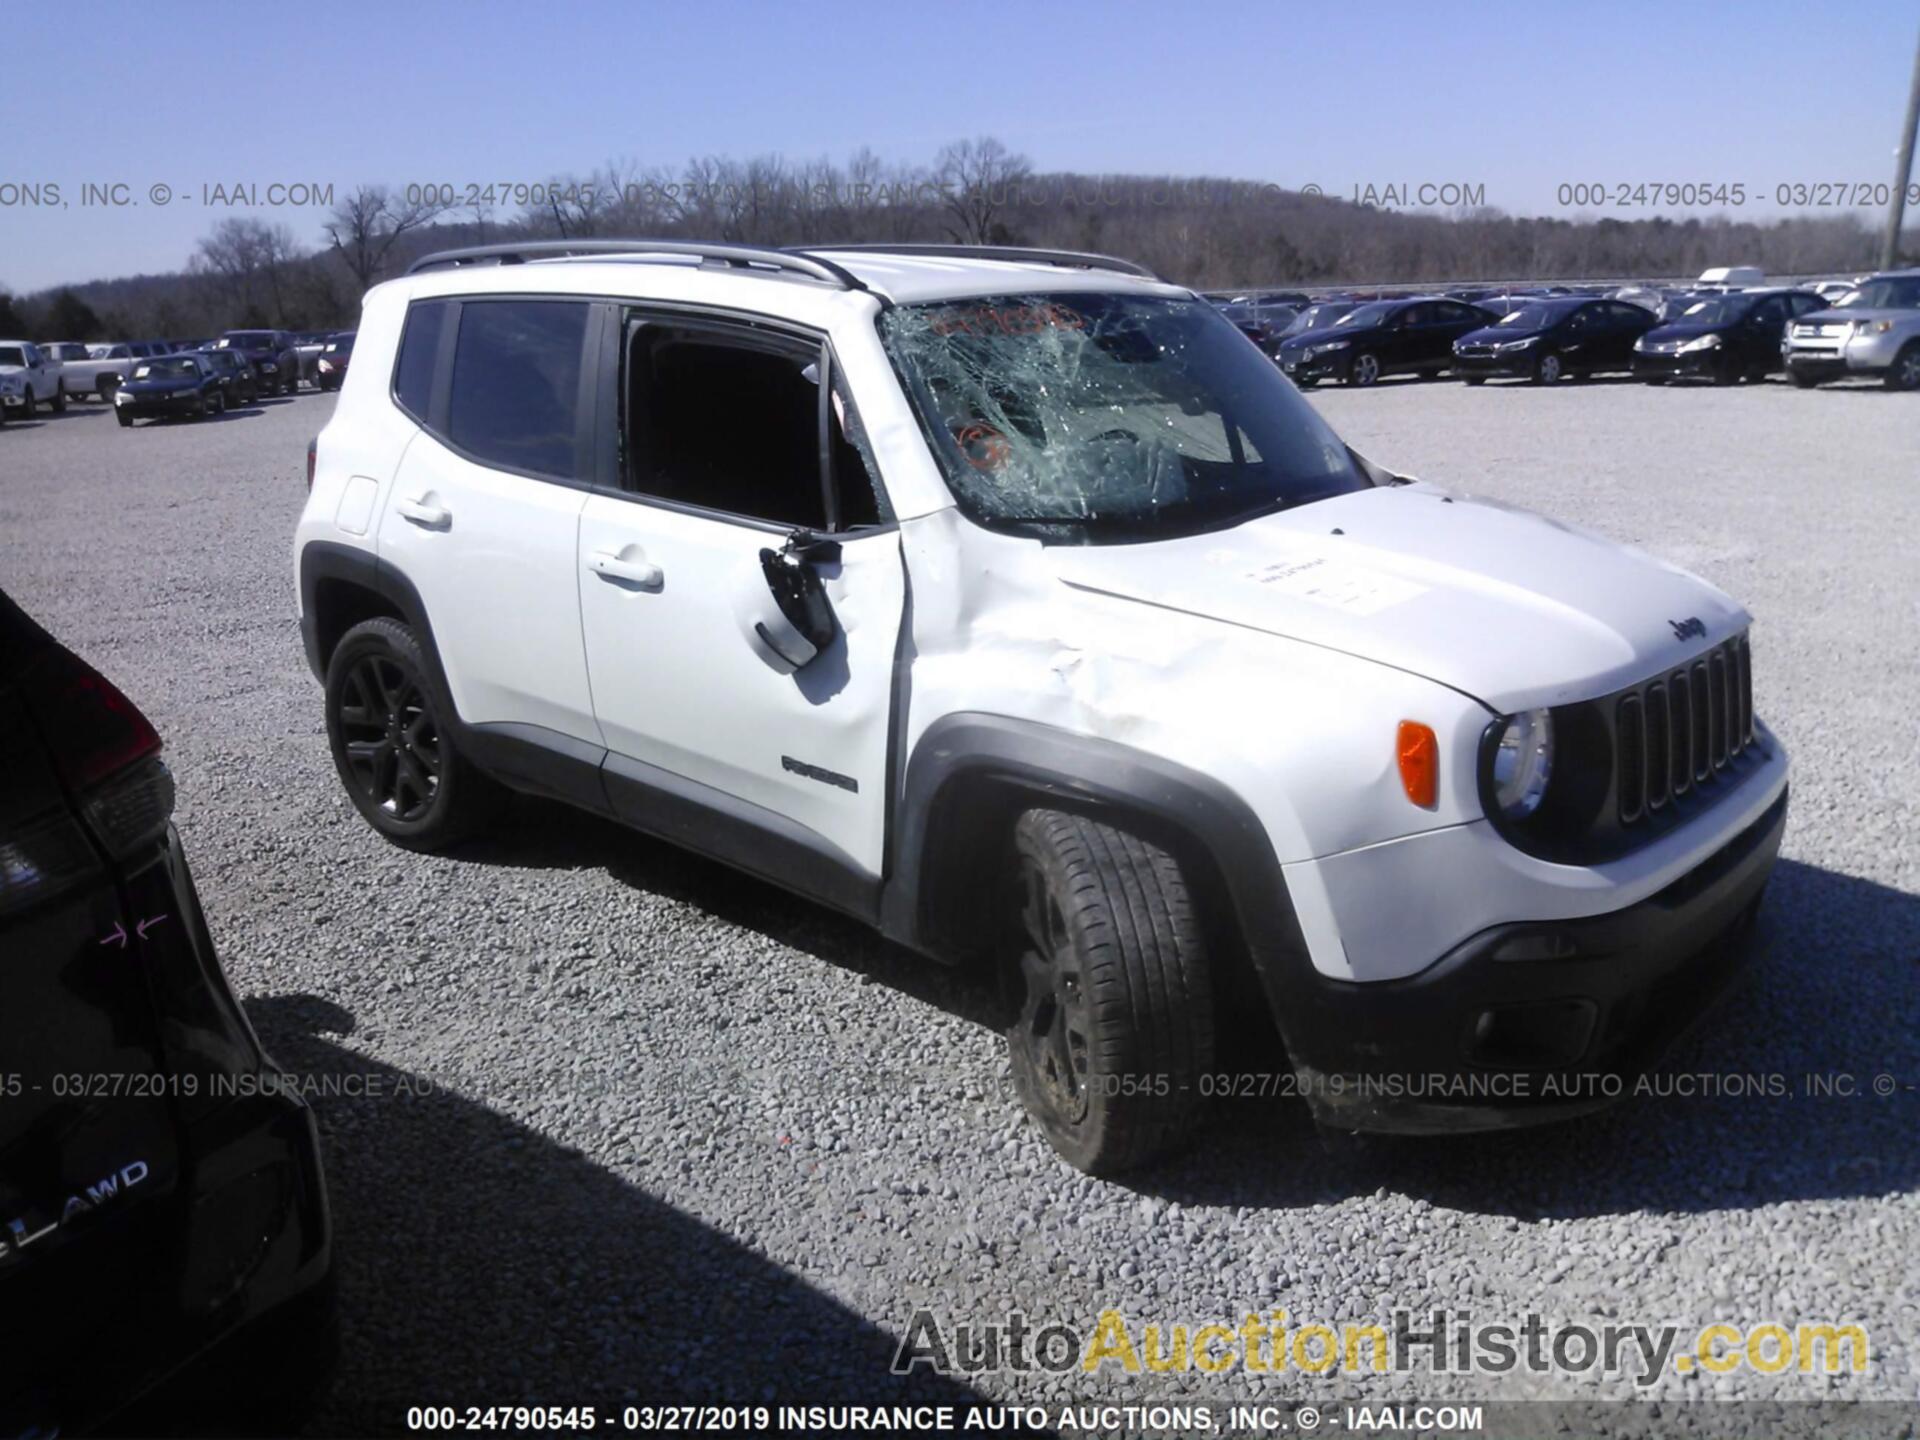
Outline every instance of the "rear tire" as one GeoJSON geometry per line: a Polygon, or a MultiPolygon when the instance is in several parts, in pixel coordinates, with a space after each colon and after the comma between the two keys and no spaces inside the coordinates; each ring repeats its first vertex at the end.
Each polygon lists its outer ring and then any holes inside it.
{"type": "Polygon", "coordinates": [[[1031,809],[1015,825],[1016,958],[1009,967],[1017,1012],[1008,1034],[1014,1084],[1030,1115],[1061,1157],[1088,1174],[1114,1174],[1167,1154],[1187,1140],[1200,1102],[1200,1085],[1215,1055],[1213,1011],[1204,940],[1182,872],[1172,856],[1138,836],[1080,815],[1031,809]]]}
{"type": "Polygon", "coordinates": [[[326,725],[336,770],[353,804],[374,829],[397,845],[421,852],[449,848],[485,828],[501,811],[507,792],[458,752],[434,694],[427,664],[411,629],[397,620],[380,616],[353,626],[340,640],[329,661],[325,690],[326,725]]]}
{"type": "Polygon", "coordinates": [[[1887,390],[1906,391],[1920,389],[1920,341],[1913,341],[1903,347],[1884,376],[1883,385],[1887,390]]]}
{"type": "Polygon", "coordinates": [[[1469,386],[1479,386],[1485,383],[1485,376],[1464,376],[1463,379],[1465,384],[1469,386]]]}

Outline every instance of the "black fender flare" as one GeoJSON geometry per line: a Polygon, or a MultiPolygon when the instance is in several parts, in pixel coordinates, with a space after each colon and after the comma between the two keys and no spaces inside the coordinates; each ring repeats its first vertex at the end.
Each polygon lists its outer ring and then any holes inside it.
{"type": "Polygon", "coordinates": [[[950,822],[990,788],[1016,800],[1020,808],[1039,803],[1092,814],[1139,831],[1189,864],[1206,868],[1221,894],[1202,897],[1229,905],[1233,927],[1277,1021],[1283,1017],[1283,999],[1311,960],[1267,830],[1244,799],[1215,778],[1151,753],[1035,722],[982,713],[957,712],[932,723],[916,745],[903,777],[880,922],[887,936],[939,959],[955,962],[973,957],[953,922],[956,902],[977,909],[992,872],[967,833],[950,822]]]}

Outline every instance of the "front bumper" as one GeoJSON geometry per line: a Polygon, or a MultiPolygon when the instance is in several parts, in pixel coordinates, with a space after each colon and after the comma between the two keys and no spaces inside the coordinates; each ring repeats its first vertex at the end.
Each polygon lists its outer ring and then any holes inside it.
{"type": "Polygon", "coordinates": [[[1339,351],[1321,355],[1306,355],[1283,353],[1277,359],[1283,371],[1290,379],[1310,382],[1345,378],[1351,361],[1351,350],[1344,349],[1339,351]]]}
{"type": "MultiPolygon", "coordinates": [[[[116,397],[114,407],[117,413],[124,413],[136,419],[155,418],[170,416],[194,416],[204,412],[206,401],[205,397],[197,393],[187,393],[182,395],[148,398],[133,396],[123,400],[116,397]]],[[[123,389],[118,395],[129,395],[123,389]]]]}
{"type": "Polygon", "coordinates": [[[1630,373],[1636,378],[1652,379],[1711,378],[1715,376],[1722,352],[1717,347],[1691,352],[1634,352],[1630,373]]]}
{"type": "Polygon", "coordinates": [[[1910,335],[1892,331],[1839,338],[1827,337],[1795,340],[1790,338],[1782,356],[1786,365],[1791,372],[1814,375],[1824,379],[1836,379],[1848,376],[1877,376],[1889,369],[1910,335]]]}
{"type": "Polygon", "coordinates": [[[1610,912],[1575,918],[1496,925],[1468,938],[1422,972],[1396,980],[1361,983],[1298,975],[1285,996],[1282,1019],[1298,1082],[1320,1123],[1345,1130],[1409,1133],[1456,1133],[1565,1119],[1612,1104],[1703,1013],[1737,973],[1747,952],[1742,940],[1770,875],[1784,830],[1788,797],[1783,789],[1770,806],[1697,866],[1644,900],[1610,912]]]}
{"type": "Polygon", "coordinates": [[[1502,354],[1462,353],[1455,350],[1452,365],[1457,376],[1464,378],[1528,378],[1532,376],[1538,351],[1532,347],[1526,350],[1502,354]]]}

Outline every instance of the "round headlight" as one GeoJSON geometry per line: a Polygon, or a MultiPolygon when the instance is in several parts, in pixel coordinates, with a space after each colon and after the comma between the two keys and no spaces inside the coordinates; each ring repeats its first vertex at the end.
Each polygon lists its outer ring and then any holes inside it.
{"type": "Polygon", "coordinates": [[[1551,776],[1553,757],[1553,729],[1550,711],[1537,708],[1509,717],[1502,728],[1493,760],[1494,799],[1504,816],[1520,820],[1534,813],[1541,804],[1551,776]]]}

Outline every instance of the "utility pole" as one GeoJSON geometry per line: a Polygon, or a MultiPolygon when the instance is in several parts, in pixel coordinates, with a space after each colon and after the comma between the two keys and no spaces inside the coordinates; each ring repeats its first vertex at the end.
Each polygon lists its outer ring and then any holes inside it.
{"type": "Polygon", "coordinates": [[[1887,229],[1882,250],[1881,269],[1892,269],[1897,263],[1907,188],[1911,182],[1916,127],[1920,127],[1920,48],[1917,48],[1909,99],[1899,147],[1896,174],[1887,229]]]}

